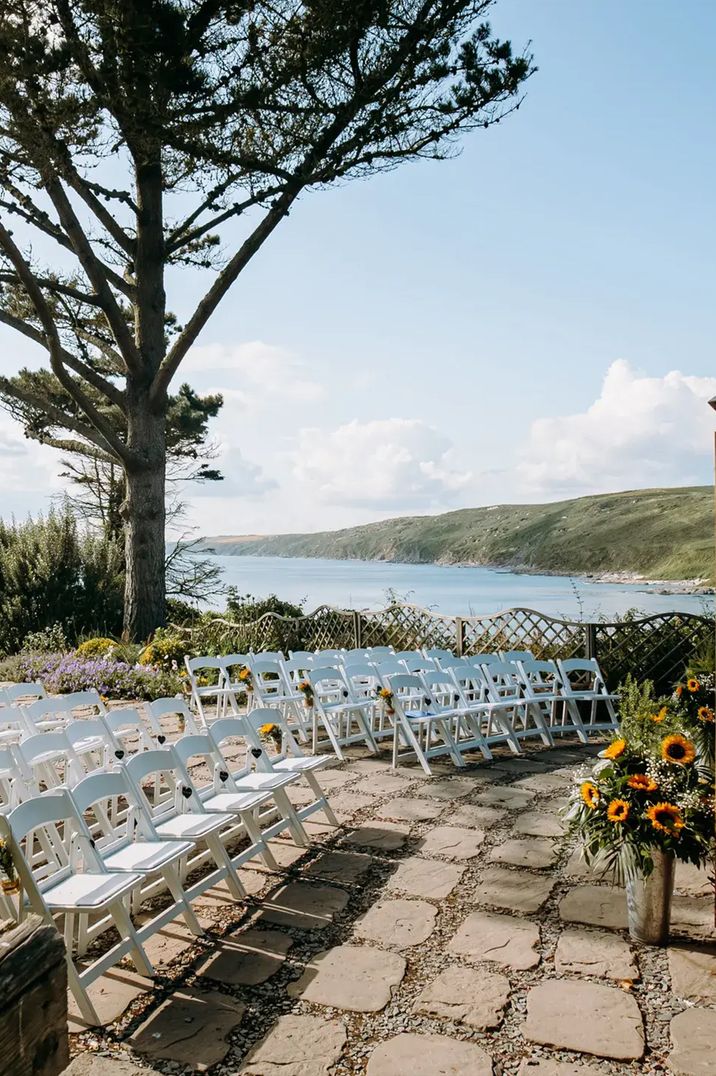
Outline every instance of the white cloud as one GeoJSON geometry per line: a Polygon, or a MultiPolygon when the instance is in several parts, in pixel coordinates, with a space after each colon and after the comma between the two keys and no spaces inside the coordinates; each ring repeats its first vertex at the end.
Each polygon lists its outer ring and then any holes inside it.
{"type": "Polygon", "coordinates": [[[700,378],[672,371],[661,377],[648,377],[634,370],[626,360],[612,362],[605,376],[600,395],[585,412],[560,417],[542,418],[533,422],[517,469],[524,491],[531,495],[560,494],[567,496],[651,486],[697,485],[711,480],[711,443],[713,435],[713,413],[707,406],[708,399],[716,394],[716,378],[700,378]]]}
{"type": "Polygon", "coordinates": [[[277,487],[277,482],[265,474],[260,466],[245,458],[237,447],[227,447],[214,462],[224,477],[222,481],[194,483],[190,488],[192,497],[233,497],[254,500],[260,499],[269,491],[277,487]]]}
{"type": "Polygon", "coordinates": [[[239,391],[247,402],[260,406],[262,401],[268,397],[286,397],[301,401],[317,400],[324,395],[323,387],[309,377],[305,364],[288,350],[258,340],[234,345],[210,344],[197,346],[191,349],[182,367],[188,373],[213,374],[220,371],[234,376],[230,380],[239,382],[239,391]]]}
{"type": "Polygon", "coordinates": [[[292,455],[294,474],[308,494],[320,502],[392,511],[437,508],[448,505],[470,480],[470,474],[458,470],[452,459],[452,444],[443,434],[420,420],[393,418],[366,422],[352,421],[329,432],[313,429],[300,429],[296,449],[292,455]]]}

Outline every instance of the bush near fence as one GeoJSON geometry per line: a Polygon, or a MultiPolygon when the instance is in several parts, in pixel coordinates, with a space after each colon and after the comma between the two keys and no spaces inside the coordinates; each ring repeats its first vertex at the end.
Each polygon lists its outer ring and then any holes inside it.
{"type": "Polygon", "coordinates": [[[597,657],[610,687],[615,688],[630,673],[638,679],[652,679],[659,694],[668,692],[695,655],[713,643],[714,621],[705,615],[674,612],[642,617],[632,613],[612,622],[567,621],[529,609],[515,608],[484,616],[457,617],[443,615],[414,605],[393,604],[382,610],[345,610],[324,606],[298,618],[269,613],[248,622],[217,618],[202,622],[200,629],[189,625],[173,629],[185,639],[188,651],[207,654],[347,648],[393,645],[397,651],[420,648],[444,648],[465,655],[502,650],[530,650],[539,658],[597,657]]]}

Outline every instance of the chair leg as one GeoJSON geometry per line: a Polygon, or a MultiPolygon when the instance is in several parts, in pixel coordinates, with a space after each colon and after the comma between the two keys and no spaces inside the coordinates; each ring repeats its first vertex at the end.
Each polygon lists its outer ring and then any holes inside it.
{"type": "Polygon", "coordinates": [[[227,852],[218,835],[214,833],[207,836],[206,843],[218,867],[225,872],[228,889],[235,899],[243,900],[246,896],[246,892],[239,879],[233,864],[227,852]]]}
{"type": "Polygon", "coordinates": [[[178,873],[174,866],[167,866],[161,872],[168,890],[174,899],[187,926],[194,935],[201,936],[204,932],[191,905],[187,900],[183,889],[180,883],[178,873]]]}
{"type": "Polygon", "coordinates": [[[292,805],[285,790],[279,788],[274,791],[274,799],[277,808],[282,818],[287,822],[289,830],[295,844],[300,847],[309,847],[311,842],[292,805]]]}
{"type": "Polygon", "coordinates": [[[66,952],[68,986],[77,1004],[83,1019],[89,1024],[95,1026],[101,1025],[101,1021],[95,1008],[79,976],[70,952],[66,952]]]}
{"type": "Polygon", "coordinates": [[[256,820],[253,816],[251,811],[246,811],[241,813],[241,819],[252,844],[259,850],[258,854],[268,868],[272,870],[278,870],[278,865],[272,852],[265,841],[256,820]]]}
{"type": "Polygon", "coordinates": [[[331,826],[339,828],[340,824],[332,809],[324,792],[315,774],[308,771],[303,773],[309,786],[312,790],[317,800],[321,802],[322,806],[321,808],[331,826]]]}
{"type": "Polygon", "coordinates": [[[130,951],[131,958],[138,972],[147,977],[154,977],[154,968],[149,960],[141,942],[138,938],[133,924],[121,899],[109,905],[109,910],[121,937],[131,940],[132,944],[130,951]]]}

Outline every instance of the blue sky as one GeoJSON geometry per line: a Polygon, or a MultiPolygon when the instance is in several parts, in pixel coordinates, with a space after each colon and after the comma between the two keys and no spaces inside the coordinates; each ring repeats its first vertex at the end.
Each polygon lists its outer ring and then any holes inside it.
{"type": "MultiPolygon", "coordinates": [[[[522,108],[497,128],[468,135],[457,160],[404,165],[396,172],[305,196],[248,269],[205,332],[185,374],[199,388],[224,390],[228,401],[216,428],[228,482],[191,498],[191,520],[207,533],[328,528],[394,515],[505,501],[553,499],[601,490],[710,481],[712,416],[702,401],[716,393],[714,350],[714,207],[716,103],[711,69],[716,7],[708,1],[498,0],[490,21],[518,47],[530,40],[539,70],[530,81],[522,108]]],[[[0,466],[6,478],[2,515],[40,508],[61,486],[53,452],[21,444],[18,429],[1,419],[0,466]]],[[[182,317],[201,292],[202,281],[187,275],[169,298],[182,317]]],[[[34,357],[5,333],[0,368],[9,369],[34,357]]]]}

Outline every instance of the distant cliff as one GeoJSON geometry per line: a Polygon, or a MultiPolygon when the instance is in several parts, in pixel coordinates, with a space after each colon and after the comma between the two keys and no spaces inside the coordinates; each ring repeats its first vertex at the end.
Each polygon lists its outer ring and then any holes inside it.
{"type": "Polygon", "coordinates": [[[417,563],[474,564],[564,574],[636,574],[658,580],[712,579],[714,575],[714,498],[711,486],[667,489],[651,489],[585,497],[543,505],[504,505],[455,511],[439,515],[397,518],[353,528],[305,534],[222,536],[202,538],[203,547],[221,554],[373,560],[417,563]]]}

